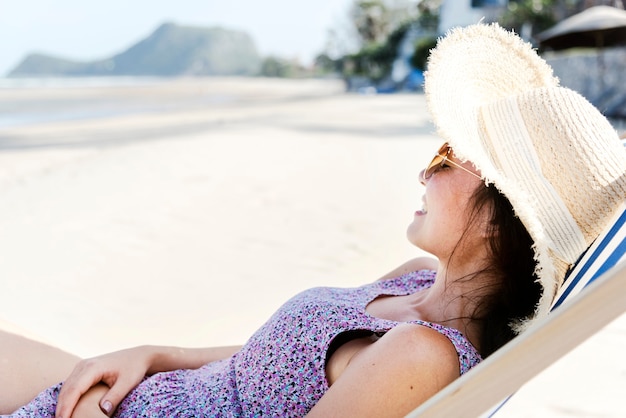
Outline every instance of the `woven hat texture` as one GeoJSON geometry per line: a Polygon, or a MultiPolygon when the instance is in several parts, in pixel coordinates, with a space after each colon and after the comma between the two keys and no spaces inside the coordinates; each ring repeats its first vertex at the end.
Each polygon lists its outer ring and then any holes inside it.
{"type": "Polygon", "coordinates": [[[440,40],[431,53],[425,79],[425,90],[428,106],[439,134],[450,143],[459,159],[471,161],[481,173],[487,184],[492,183],[506,196],[533,239],[537,273],[543,292],[533,319],[513,326],[519,333],[534,319],[544,316],[548,311],[568,269],[608,224],[617,208],[626,198],[626,153],[616,132],[607,119],[581,95],[559,85],[549,66],[527,42],[495,24],[479,24],[453,30],[440,40]]]}

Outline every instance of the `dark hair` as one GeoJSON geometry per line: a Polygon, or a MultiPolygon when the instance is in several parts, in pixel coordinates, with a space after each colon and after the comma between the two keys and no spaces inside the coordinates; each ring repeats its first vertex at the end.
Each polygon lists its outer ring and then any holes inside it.
{"type": "Polygon", "coordinates": [[[536,262],[534,258],[533,241],[523,224],[515,214],[511,202],[492,184],[485,187],[478,187],[473,196],[473,212],[475,216],[482,210],[486,210],[490,213],[488,237],[488,244],[491,255],[490,265],[476,274],[488,274],[492,279],[488,294],[482,296],[472,318],[480,325],[480,353],[485,358],[516,336],[511,325],[532,315],[541,295],[542,289],[535,274],[536,262]]]}

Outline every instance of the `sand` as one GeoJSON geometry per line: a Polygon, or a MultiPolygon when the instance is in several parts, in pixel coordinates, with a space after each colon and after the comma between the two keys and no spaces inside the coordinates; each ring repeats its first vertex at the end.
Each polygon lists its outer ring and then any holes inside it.
{"type": "MultiPolygon", "coordinates": [[[[40,122],[0,127],[0,271],[2,295],[0,318],[82,357],[145,343],[190,346],[240,344],[284,301],[297,292],[313,286],[353,286],[372,281],[409,258],[423,254],[405,241],[405,230],[422,196],[417,174],[439,144],[426,113],[424,97],[418,94],[369,96],[344,94],[341,82],[331,80],[303,81],[236,79],[154,80],[138,85],[12,89],[1,91],[0,110],[24,111],[41,108],[40,122]],[[58,117],[61,113],[77,115],[74,119],[58,117]]],[[[626,367],[621,360],[626,346],[626,317],[622,317],[522,389],[500,416],[622,416],[620,401],[626,387],[626,367]]]]}

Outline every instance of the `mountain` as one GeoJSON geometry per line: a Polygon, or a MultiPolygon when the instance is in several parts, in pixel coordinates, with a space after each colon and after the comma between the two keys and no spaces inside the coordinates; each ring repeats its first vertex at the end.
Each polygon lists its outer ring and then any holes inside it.
{"type": "Polygon", "coordinates": [[[8,75],[9,77],[44,76],[177,76],[184,75],[204,76],[219,75],[254,75],[258,73],[261,62],[261,58],[250,36],[246,33],[217,27],[210,28],[181,26],[171,23],[166,23],[157,28],[152,34],[123,52],[106,59],[89,62],[77,62],[41,54],[30,54],[14,69],[8,75]]]}

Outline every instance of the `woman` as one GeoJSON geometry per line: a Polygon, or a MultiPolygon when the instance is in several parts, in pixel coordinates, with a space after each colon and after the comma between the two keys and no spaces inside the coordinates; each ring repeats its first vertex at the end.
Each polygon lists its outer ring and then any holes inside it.
{"type": "MultiPolygon", "coordinates": [[[[448,141],[419,176],[425,188],[423,208],[416,212],[406,234],[412,243],[434,255],[436,259],[413,259],[372,284],[353,289],[315,288],[289,299],[243,346],[188,350],[162,347],[139,347],[80,362],[66,379],[74,361],[60,354],[47,359],[63,358],[69,365],[50,372],[45,366],[40,375],[66,382],[46,390],[15,415],[59,416],[218,416],[324,416],[403,415],[462,374],[549,310],[550,304],[567,271],[608,222],[618,205],[626,198],[626,155],[616,134],[604,117],[579,95],[558,85],[548,66],[524,41],[496,26],[478,25],[455,31],[439,42],[430,59],[425,88],[431,113],[441,135],[448,141]]],[[[32,382],[21,389],[2,393],[3,398],[18,394],[36,395],[42,383],[32,382]]],[[[38,358],[29,354],[25,364],[38,358]]]]}

